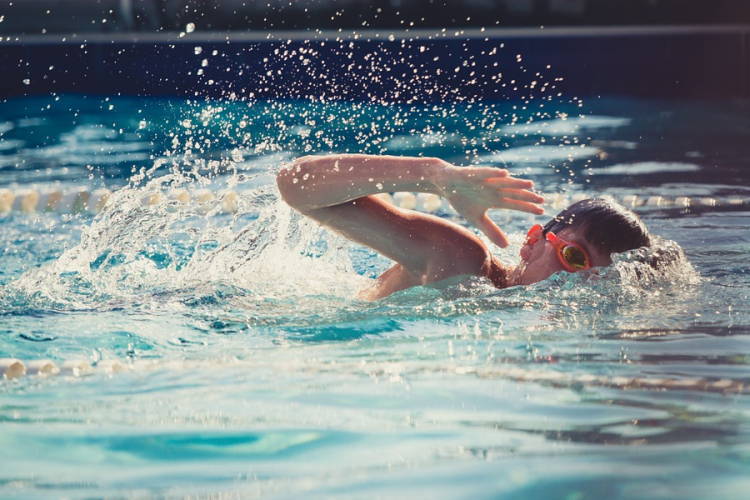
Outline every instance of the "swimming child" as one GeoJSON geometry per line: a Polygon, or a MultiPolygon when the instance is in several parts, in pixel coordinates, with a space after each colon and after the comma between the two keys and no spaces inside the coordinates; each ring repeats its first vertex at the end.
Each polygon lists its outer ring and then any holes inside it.
{"type": "Polygon", "coordinates": [[[411,191],[437,194],[444,197],[461,216],[484,233],[492,242],[502,248],[508,245],[505,234],[487,215],[488,209],[506,209],[542,215],[544,198],[531,191],[534,182],[511,176],[507,170],[491,167],[458,167],[437,158],[344,154],[301,157],[278,173],[277,182],[282,197],[292,208],[352,240],[368,247],[397,262],[377,278],[372,287],[363,293],[363,298],[375,300],[412,286],[425,285],[461,275],[473,275],[487,278],[498,288],[537,283],[560,271],[576,272],[612,264],[611,254],[651,245],[648,230],[636,214],[621,206],[601,199],[585,200],[569,206],[543,227],[537,224],[530,229],[520,252],[521,261],[514,269],[499,262],[475,233],[460,225],[432,215],[399,208],[373,195],[390,192],[411,191]]]}

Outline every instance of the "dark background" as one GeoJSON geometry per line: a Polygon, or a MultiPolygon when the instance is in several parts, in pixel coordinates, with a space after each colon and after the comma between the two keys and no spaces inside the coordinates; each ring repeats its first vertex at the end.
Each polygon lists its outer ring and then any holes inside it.
{"type": "Polygon", "coordinates": [[[390,0],[378,1],[344,0],[0,0],[0,97],[56,93],[200,96],[222,96],[227,92],[264,98],[318,98],[334,93],[336,98],[434,101],[470,99],[522,99],[526,91],[503,82],[529,82],[535,73],[556,74],[555,91],[576,96],[611,95],[666,99],[750,100],[750,0],[390,0]],[[284,55],[303,48],[314,52],[306,67],[284,55]],[[404,79],[417,69],[424,84],[404,86],[404,79]],[[361,62],[372,55],[377,74],[361,62]]]}
{"type": "Polygon", "coordinates": [[[393,0],[373,1],[351,0],[29,0],[0,0],[0,34],[88,33],[182,31],[190,23],[198,30],[247,30],[414,29],[465,27],[593,26],[652,25],[710,25],[750,23],[750,1],[746,0],[393,0]]]}

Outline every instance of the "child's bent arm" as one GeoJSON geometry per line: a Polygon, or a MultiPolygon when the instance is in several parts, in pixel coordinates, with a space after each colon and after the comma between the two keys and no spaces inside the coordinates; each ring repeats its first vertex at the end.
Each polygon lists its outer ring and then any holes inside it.
{"type": "MultiPolygon", "coordinates": [[[[485,213],[492,208],[503,208],[539,214],[544,210],[538,205],[544,201],[542,197],[527,190],[534,186],[532,182],[511,177],[506,170],[489,167],[456,167],[442,160],[435,158],[353,155],[348,155],[310,156],[295,160],[292,165],[279,173],[277,180],[281,194],[288,204],[299,211],[322,222],[324,214],[315,212],[374,194],[385,192],[414,191],[438,194],[446,198],[461,216],[480,229],[498,246],[505,247],[508,243],[503,232],[485,213]]],[[[337,217],[344,214],[337,210],[337,217]]]]}
{"type": "Polygon", "coordinates": [[[282,170],[278,177],[279,188],[286,202],[303,213],[313,210],[336,205],[372,194],[401,191],[415,191],[441,194],[435,182],[448,165],[445,161],[435,158],[380,156],[346,154],[325,156],[308,156],[297,159],[288,167],[282,170]]]}

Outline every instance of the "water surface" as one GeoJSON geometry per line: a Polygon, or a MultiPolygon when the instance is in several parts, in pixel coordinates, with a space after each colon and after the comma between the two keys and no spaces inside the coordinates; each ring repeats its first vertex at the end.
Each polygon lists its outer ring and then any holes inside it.
{"type": "MultiPolygon", "coordinates": [[[[10,211],[0,215],[0,357],[88,361],[96,370],[87,376],[28,377],[0,382],[0,495],[4,498],[178,497],[365,498],[387,497],[739,499],[750,485],[750,403],[744,386],[750,383],[750,286],[748,209],[750,114],[737,106],[599,99],[528,103],[395,105],[331,102],[188,101],[82,96],[13,99],[0,104],[0,186],[15,191],[107,187],[115,192],[100,215],[10,211]],[[389,265],[384,258],[345,242],[297,216],[280,202],[272,178],[282,163],[300,155],[344,151],[439,156],[457,164],[488,163],[531,178],[552,202],[601,195],[629,201],[664,245],[674,240],[686,255],[660,273],[647,272],[634,252],[597,275],[559,275],[531,287],[497,290],[476,279],[439,289],[414,288],[373,303],[356,300],[356,291],[389,265]],[[228,188],[242,195],[233,214],[194,200],[203,188],[221,197],[228,188]],[[143,198],[179,188],[194,194],[192,202],[146,205],[143,198]],[[127,371],[110,374],[103,368],[116,359],[127,371]]],[[[528,225],[546,218],[494,213],[514,243],[497,254],[512,264],[528,225]]]]}

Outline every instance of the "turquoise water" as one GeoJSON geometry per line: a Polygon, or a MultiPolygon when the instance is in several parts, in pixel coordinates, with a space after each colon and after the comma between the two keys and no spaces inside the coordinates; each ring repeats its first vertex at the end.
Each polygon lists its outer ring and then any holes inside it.
{"type": "MultiPolygon", "coordinates": [[[[27,376],[0,382],[0,498],[285,498],[740,499],[750,486],[750,305],[750,218],[750,113],[743,106],[602,99],[429,105],[135,99],[119,97],[50,96],[0,102],[0,187],[17,192],[107,188],[114,192],[100,214],[11,211],[0,214],[0,358],[88,361],[95,369],[88,375],[27,376]],[[506,167],[533,180],[549,197],[608,196],[630,201],[654,233],[679,245],[685,256],[660,273],[647,272],[630,254],[596,276],[560,275],[531,287],[499,290],[473,279],[440,289],[414,288],[371,304],[353,299],[357,290],[389,265],[385,259],[345,242],[299,217],[279,202],[272,178],[282,163],[303,154],[343,151],[438,156],[459,164],[481,163],[506,167]],[[224,213],[219,205],[195,201],[200,188],[222,197],[227,188],[241,194],[235,211],[224,213]],[[194,195],[184,206],[165,196],[178,188],[194,195]],[[163,203],[148,206],[143,199],[162,192],[163,203]],[[115,360],[125,369],[114,374],[103,369],[115,360]]],[[[514,263],[525,230],[537,219],[523,214],[494,213],[514,244],[497,254],[514,263]]]]}

